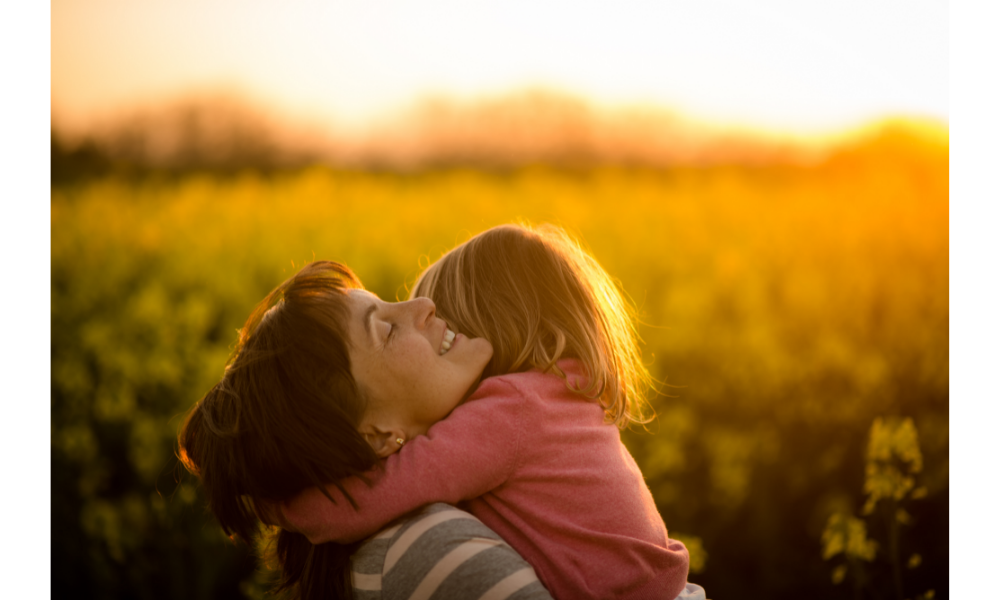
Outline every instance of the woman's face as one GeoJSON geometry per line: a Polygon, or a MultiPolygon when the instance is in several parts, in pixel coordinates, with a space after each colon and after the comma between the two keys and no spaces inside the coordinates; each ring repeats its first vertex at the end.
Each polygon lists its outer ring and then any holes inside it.
{"type": "Polygon", "coordinates": [[[352,289],[349,293],[351,317],[348,329],[352,374],[369,401],[370,409],[391,422],[398,423],[408,438],[425,433],[430,426],[445,417],[473,391],[493,353],[492,345],[483,338],[469,338],[457,331],[448,349],[451,334],[444,320],[436,316],[434,303],[427,297],[396,303],[384,302],[370,292],[352,289]]]}

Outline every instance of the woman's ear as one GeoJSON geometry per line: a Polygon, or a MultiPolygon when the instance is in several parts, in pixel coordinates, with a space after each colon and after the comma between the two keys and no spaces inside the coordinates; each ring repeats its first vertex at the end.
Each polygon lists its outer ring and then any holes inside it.
{"type": "Polygon", "coordinates": [[[402,446],[399,440],[405,441],[406,437],[402,430],[393,428],[383,429],[374,425],[362,426],[361,432],[365,439],[380,458],[385,458],[399,450],[402,446]]]}

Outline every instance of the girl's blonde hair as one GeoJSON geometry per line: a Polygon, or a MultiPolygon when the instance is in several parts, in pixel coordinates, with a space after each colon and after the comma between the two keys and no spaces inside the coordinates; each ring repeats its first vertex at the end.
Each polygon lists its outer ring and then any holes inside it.
{"type": "Polygon", "coordinates": [[[601,402],[608,421],[618,426],[648,422],[646,394],[654,381],[641,361],[635,324],[635,311],[603,268],[562,229],[551,225],[540,226],[502,225],[483,232],[445,254],[419,276],[409,297],[428,297],[434,301],[440,315],[469,337],[484,337],[492,343],[495,352],[482,377],[537,369],[567,378],[555,363],[564,357],[581,360],[588,376],[584,388],[567,383],[570,390],[601,402]]]}

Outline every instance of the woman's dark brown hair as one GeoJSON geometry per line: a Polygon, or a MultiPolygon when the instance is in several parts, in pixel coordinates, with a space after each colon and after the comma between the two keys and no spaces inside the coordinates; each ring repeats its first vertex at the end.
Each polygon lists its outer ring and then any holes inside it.
{"type": "MultiPolygon", "coordinates": [[[[357,429],[366,407],[351,373],[346,327],[349,316],[346,292],[363,286],[347,266],[322,260],[309,264],[272,291],[254,310],[242,329],[222,380],[195,405],[179,432],[179,458],[186,468],[201,479],[210,508],[227,534],[251,543],[260,528],[257,514],[272,502],[288,498],[308,487],[338,482],[351,475],[363,476],[379,459],[357,429]]],[[[277,589],[293,599],[350,597],[349,558],[356,545],[321,544],[313,547],[303,535],[270,527],[264,532],[281,572],[277,589]]]]}

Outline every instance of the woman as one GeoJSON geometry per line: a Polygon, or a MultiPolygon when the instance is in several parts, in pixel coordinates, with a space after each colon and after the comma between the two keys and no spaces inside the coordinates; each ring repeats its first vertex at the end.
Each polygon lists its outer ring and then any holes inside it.
{"type": "MultiPolygon", "coordinates": [[[[240,332],[239,341],[222,380],[192,409],[179,436],[181,462],[201,479],[211,509],[227,534],[252,543],[259,530],[257,510],[308,487],[367,473],[399,443],[363,431],[373,416],[384,416],[389,407],[375,400],[403,392],[392,387],[395,377],[369,378],[365,369],[378,356],[364,355],[353,360],[369,387],[361,387],[352,373],[349,326],[356,326],[358,335],[372,334],[374,310],[361,325],[348,317],[360,307],[383,307],[379,317],[426,319],[433,315],[433,304],[427,299],[389,304],[362,290],[361,283],[344,265],[322,261],[309,264],[278,287],[256,308],[240,332]]],[[[392,597],[427,581],[450,585],[464,598],[477,586],[495,590],[494,597],[551,598],[527,564],[495,534],[468,514],[444,505],[433,505],[362,544],[313,546],[301,534],[266,529],[265,559],[281,572],[277,587],[295,598],[336,598],[359,597],[392,597]],[[387,590],[370,567],[395,548],[403,575],[387,590]],[[441,579],[440,561],[427,562],[428,548],[440,556],[445,548],[457,549],[463,571],[441,579]],[[422,560],[411,560],[406,532],[426,529],[422,560]],[[355,573],[352,580],[350,556],[357,552],[355,573]]],[[[450,410],[439,399],[453,396],[454,389],[472,390],[493,350],[485,339],[463,340],[436,372],[436,385],[405,393],[411,402],[393,417],[411,437],[420,434],[450,410]]],[[[401,351],[398,376],[429,367],[426,355],[401,351]]],[[[455,566],[456,553],[448,552],[451,562],[443,566],[455,566]]]]}

